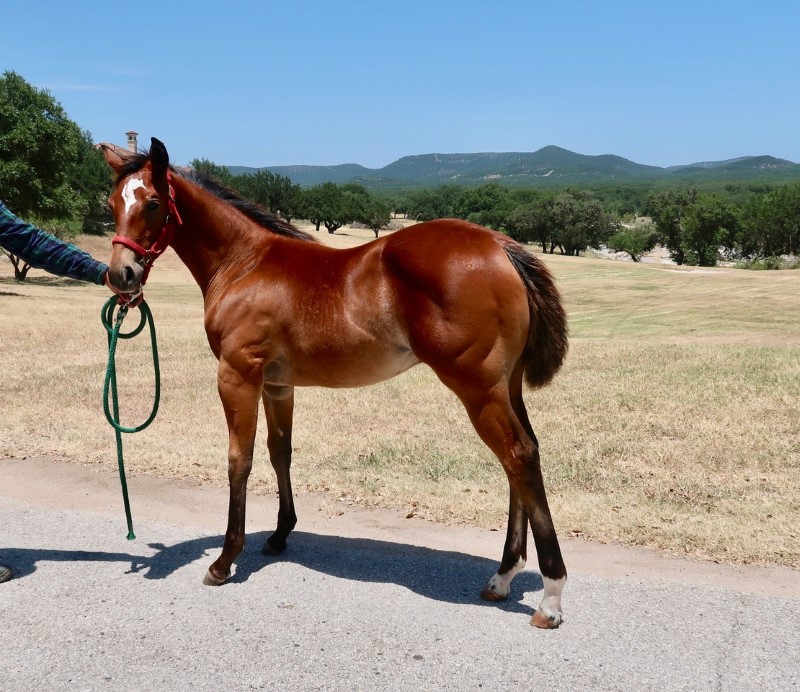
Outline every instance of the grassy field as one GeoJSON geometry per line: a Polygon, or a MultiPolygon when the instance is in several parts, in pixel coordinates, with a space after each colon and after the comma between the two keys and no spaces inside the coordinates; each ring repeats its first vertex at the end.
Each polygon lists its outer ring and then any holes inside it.
{"type": "MultiPolygon", "coordinates": [[[[754,272],[732,269],[694,270],[658,265],[548,256],[570,314],[571,348],[564,369],[549,388],[525,396],[540,443],[551,508],[559,533],[596,540],[648,545],[666,552],[725,562],[800,565],[800,271],[754,272]]],[[[508,487],[499,464],[479,442],[456,398],[423,366],[391,381],[361,390],[300,389],[296,395],[294,476],[296,491],[322,491],[350,502],[391,507],[425,518],[504,529],[508,487]]],[[[79,463],[115,465],[114,436],[102,413],[101,395],[107,348],[98,313],[107,296],[105,289],[57,279],[33,270],[26,284],[13,282],[10,263],[0,258],[0,345],[3,361],[0,454],[12,456],[51,454],[79,463]]],[[[215,384],[216,364],[204,340],[200,291],[171,251],[157,262],[145,292],[158,328],[162,375],[162,402],[157,421],[144,432],[126,438],[126,463],[131,473],[185,477],[216,484],[226,484],[226,430],[215,384]]],[[[119,362],[124,423],[137,423],[148,414],[153,390],[146,337],[124,344],[119,362]]],[[[250,489],[258,493],[276,492],[262,424],[250,489]]],[[[344,245],[366,242],[372,232],[346,229],[324,241],[344,245]]],[[[109,254],[108,239],[82,238],[80,243],[101,258],[109,254]]]]}

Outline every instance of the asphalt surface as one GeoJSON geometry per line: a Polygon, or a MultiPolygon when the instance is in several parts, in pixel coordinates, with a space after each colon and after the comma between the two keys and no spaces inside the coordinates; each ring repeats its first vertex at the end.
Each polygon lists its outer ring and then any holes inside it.
{"type": "Polygon", "coordinates": [[[248,542],[229,584],[217,588],[202,585],[202,575],[221,547],[227,499],[225,490],[154,479],[128,479],[137,540],[128,541],[118,481],[112,473],[52,461],[0,459],[0,561],[15,568],[15,578],[0,586],[0,690],[255,689],[308,690],[471,690],[483,689],[632,690],[790,690],[800,687],[800,571],[787,569],[734,568],[659,557],[649,552],[565,540],[563,546],[570,577],[563,597],[565,623],[555,631],[540,631],[527,624],[541,596],[542,583],[533,563],[516,578],[508,602],[488,605],[478,599],[479,590],[496,569],[504,534],[462,527],[441,527],[393,513],[358,509],[320,497],[299,497],[299,523],[285,555],[264,559],[259,550],[275,519],[275,499],[250,496],[248,542]]]}

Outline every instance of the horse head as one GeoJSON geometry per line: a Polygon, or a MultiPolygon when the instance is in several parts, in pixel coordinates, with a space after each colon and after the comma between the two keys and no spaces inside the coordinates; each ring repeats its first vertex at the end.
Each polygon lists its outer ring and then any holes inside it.
{"type": "Polygon", "coordinates": [[[169,245],[175,221],[179,221],[172,188],[168,153],[163,143],[152,137],[150,151],[146,153],[123,153],[112,145],[101,145],[106,161],[116,174],[115,188],[108,200],[115,219],[116,235],[112,240],[113,248],[109,265],[109,283],[120,293],[135,294],[140,291],[146,280],[152,263],[169,245]]]}

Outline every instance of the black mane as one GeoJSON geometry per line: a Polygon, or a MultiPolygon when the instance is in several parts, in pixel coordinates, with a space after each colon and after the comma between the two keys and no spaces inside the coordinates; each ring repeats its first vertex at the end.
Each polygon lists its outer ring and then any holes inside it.
{"type": "Polygon", "coordinates": [[[237,192],[210,176],[192,169],[187,172],[178,172],[182,177],[193,182],[219,199],[229,204],[255,222],[268,230],[280,235],[306,241],[318,242],[313,236],[297,228],[277,215],[266,210],[258,204],[244,198],[237,192]]]}
{"type": "MultiPolygon", "coordinates": [[[[177,170],[170,165],[170,171],[197,185],[215,196],[222,201],[232,206],[259,225],[276,234],[305,241],[317,242],[315,237],[297,228],[277,215],[266,210],[257,204],[244,198],[237,192],[210,176],[193,169],[177,170]]],[[[124,178],[140,170],[149,161],[149,153],[131,153],[126,157],[125,162],[117,173],[116,186],[124,178]]]]}

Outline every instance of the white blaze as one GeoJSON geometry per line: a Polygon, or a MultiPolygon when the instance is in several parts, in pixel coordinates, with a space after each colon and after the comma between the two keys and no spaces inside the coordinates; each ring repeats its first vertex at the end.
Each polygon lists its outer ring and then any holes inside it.
{"type": "Polygon", "coordinates": [[[122,191],[122,197],[125,203],[125,211],[126,215],[129,213],[130,209],[136,201],[135,192],[136,189],[145,187],[144,182],[139,178],[131,178],[126,183],[122,191]]]}

